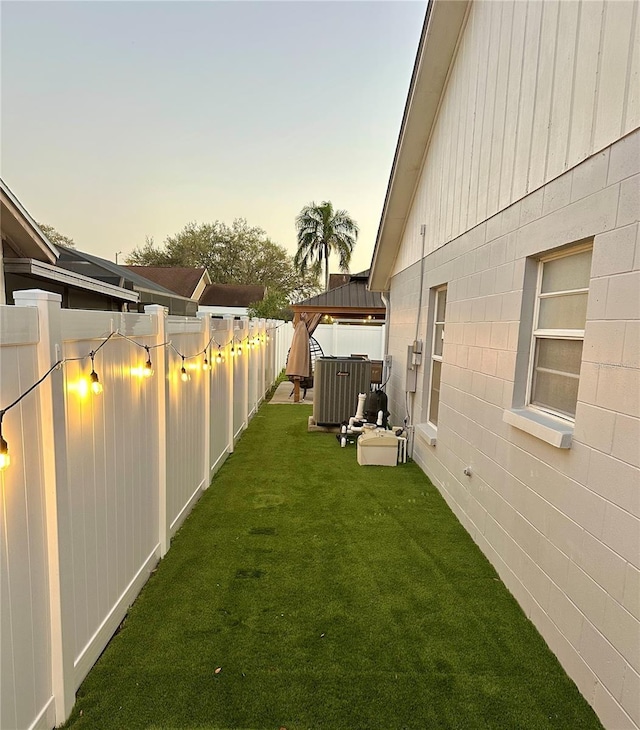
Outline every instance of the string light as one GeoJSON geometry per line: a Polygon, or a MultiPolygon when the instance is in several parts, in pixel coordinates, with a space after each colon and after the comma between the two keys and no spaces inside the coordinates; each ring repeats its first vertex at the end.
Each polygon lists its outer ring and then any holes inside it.
{"type": "Polygon", "coordinates": [[[154,373],[154,372],[150,355],[149,346],[144,346],[147,353],[147,359],[143,368],[142,373],[143,377],[151,377],[154,373]]]}
{"type": "MultiPolygon", "coordinates": [[[[110,339],[116,335],[131,342],[137,346],[145,349],[147,356],[145,364],[143,368],[132,369],[131,372],[144,377],[149,377],[153,375],[154,371],[149,349],[170,346],[181,358],[182,364],[180,372],[180,376],[183,383],[191,379],[185,367],[185,360],[204,354],[202,370],[211,369],[207,352],[214,341],[218,348],[215,362],[220,363],[225,361],[221,348],[231,344],[230,353],[232,357],[242,355],[242,343],[246,341],[248,347],[254,347],[262,342],[270,340],[270,335],[255,336],[253,339],[248,336],[241,340],[234,337],[226,343],[221,344],[212,336],[205,348],[194,355],[187,356],[179,352],[169,341],[150,346],[142,344],[116,330],[111,332],[96,349],[81,357],[61,359],[54,363],[45,374],[41,377],[12,403],[0,411],[0,471],[5,469],[10,465],[11,461],[7,442],[2,435],[2,420],[5,413],[20,402],[46,379],[54,370],[67,362],[85,360],[88,356],[91,360],[91,370],[88,383],[85,377],[76,385],[75,389],[81,396],[86,395],[89,390],[96,395],[103,393],[103,386],[95,369],[95,355],[110,339]],[[237,339],[237,350],[233,345],[237,339]]],[[[284,322],[271,329],[271,332],[288,323],[284,322]]]]}
{"type": "Polygon", "coordinates": [[[186,382],[190,379],[185,367],[185,356],[181,354],[182,360],[182,364],[180,377],[182,381],[182,382],[186,382]]]}
{"type": "Polygon", "coordinates": [[[1,426],[2,422],[2,418],[0,415],[0,472],[10,466],[11,460],[10,455],[8,449],[8,445],[6,441],[2,435],[2,430],[1,426]]]}
{"type": "Polygon", "coordinates": [[[90,375],[90,388],[94,395],[100,395],[103,391],[103,387],[95,370],[94,362],[95,352],[90,352],[91,362],[92,369],[90,375]]]}

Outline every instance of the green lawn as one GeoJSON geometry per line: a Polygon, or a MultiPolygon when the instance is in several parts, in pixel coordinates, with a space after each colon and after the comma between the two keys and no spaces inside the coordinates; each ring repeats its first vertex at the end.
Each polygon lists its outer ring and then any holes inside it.
{"type": "Polygon", "coordinates": [[[358,467],[354,445],[342,450],[333,435],[306,432],[310,406],[265,404],[172,543],[172,547],[132,608],[125,622],[81,687],[72,717],[65,727],[128,730],[135,728],[213,728],[375,730],[462,728],[600,728],[598,720],[441,497],[415,464],[386,467],[358,467]]]}

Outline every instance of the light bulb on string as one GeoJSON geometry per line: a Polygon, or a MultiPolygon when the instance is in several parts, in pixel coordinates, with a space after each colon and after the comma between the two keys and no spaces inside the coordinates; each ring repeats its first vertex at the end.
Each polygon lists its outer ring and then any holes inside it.
{"type": "Polygon", "coordinates": [[[103,391],[103,387],[95,370],[95,366],[94,361],[95,353],[91,351],[90,355],[91,361],[90,386],[91,391],[95,395],[100,395],[103,391]]]}
{"type": "Polygon", "coordinates": [[[95,370],[92,370],[90,374],[90,386],[91,390],[94,395],[100,395],[103,391],[103,387],[99,380],[99,378],[95,370]]]}
{"type": "Polygon", "coordinates": [[[210,366],[209,365],[209,361],[206,355],[206,353],[203,360],[202,368],[204,371],[209,370],[210,366]]]}
{"type": "Polygon", "coordinates": [[[147,353],[147,359],[143,369],[142,373],[144,377],[151,377],[154,373],[154,372],[150,355],[149,347],[145,345],[145,349],[147,353]]]}
{"type": "Polygon", "coordinates": [[[235,350],[233,345],[232,345],[230,353],[231,355],[231,357],[235,357],[235,350]]]}
{"type": "Polygon", "coordinates": [[[241,343],[239,343],[237,349],[237,355],[240,356],[241,356],[242,352],[242,348],[241,343]]]}
{"type": "Polygon", "coordinates": [[[0,430],[0,472],[10,466],[11,460],[10,455],[8,449],[8,445],[6,441],[3,437],[0,430]]]}
{"type": "Polygon", "coordinates": [[[220,348],[220,346],[218,346],[218,351],[216,357],[216,361],[218,364],[222,362],[222,356],[220,348]]]}
{"type": "Polygon", "coordinates": [[[182,364],[180,376],[182,382],[187,382],[189,379],[189,375],[186,370],[185,365],[185,360],[184,356],[180,356],[182,357],[182,364]]]}

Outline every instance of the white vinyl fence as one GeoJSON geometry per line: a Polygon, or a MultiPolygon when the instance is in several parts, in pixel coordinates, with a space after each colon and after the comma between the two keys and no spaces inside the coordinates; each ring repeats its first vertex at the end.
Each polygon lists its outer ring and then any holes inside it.
{"type": "Polygon", "coordinates": [[[16,306],[0,306],[0,409],[6,409],[1,424],[12,463],[0,473],[1,500],[0,533],[0,725],[3,730],[53,727],[68,718],[79,685],[101,653],[159,559],[169,550],[170,540],[229,453],[283,367],[290,342],[291,326],[275,321],[172,317],[160,306],[147,306],[145,314],[61,310],[59,295],[40,291],[16,292],[16,306]],[[91,393],[92,362],[103,393],[91,393]],[[63,361],[38,387],[26,392],[58,361],[63,361]],[[151,360],[153,375],[145,373],[146,360],[151,360]]]}
{"type": "Polygon", "coordinates": [[[383,360],[385,348],[385,333],[386,325],[371,325],[339,324],[335,322],[331,324],[319,324],[313,334],[313,336],[321,347],[325,356],[331,356],[344,357],[353,354],[367,355],[371,360],[383,360]]]}

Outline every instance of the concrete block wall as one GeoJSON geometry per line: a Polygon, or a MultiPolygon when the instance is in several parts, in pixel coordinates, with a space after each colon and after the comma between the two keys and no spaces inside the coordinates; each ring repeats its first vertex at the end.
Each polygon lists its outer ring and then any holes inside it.
{"type": "Polygon", "coordinates": [[[406,348],[416,336],[416,320],[420,339],[425,337],[430,288],[448,284],[439,423],[435,445],[429,445],[416,428],[412,456],[436,484],[464,526],[480,546],[607,728],[640,728],[640,246],[637,239],[640,198],[640,130],[589,158],[392,278],[389,349],[394,364],[388,390],[393,422],[409,417],[414,425],[426,421],[428,359],[421,365],[415,394],[405,393],[406,348]],[[504,412],[512,407],[526,260],[556,247],[593,238],[592,267],[576,419],[571,448],[562,450],[503,421],[504,412]],[[422,265],[424,265],[422,312],[417,312],[422,265]],[[463,474],[464,467],[471,467],[471,478],[463,474]]]}

